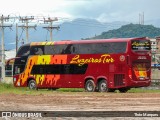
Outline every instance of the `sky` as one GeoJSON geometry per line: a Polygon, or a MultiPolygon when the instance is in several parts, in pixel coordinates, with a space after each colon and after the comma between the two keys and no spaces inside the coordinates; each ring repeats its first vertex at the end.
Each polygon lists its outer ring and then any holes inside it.
{"type": "Polygon", "coordinates": [[[160,6],[160,0],[4,0],[0,0],[1,1],[0,8],[0,15],[21,16],[41,16],[54,17],[58,17],[64,19],[86,18],[95,19],[101,22],[125,21],[135,22],[135,23],[139,21],[139,14],[143,14],[144,12],[144,17],[145,21],[151,20],[155,20],[160,18],[160,14],[159,13],[160,9],[159,4],[160,6]]]}

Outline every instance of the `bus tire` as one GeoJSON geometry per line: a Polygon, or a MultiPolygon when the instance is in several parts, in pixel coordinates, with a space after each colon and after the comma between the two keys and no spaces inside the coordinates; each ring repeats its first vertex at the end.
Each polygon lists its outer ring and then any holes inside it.
{"type": "Polygon", "coordinates": [[[119,92],[121,93],[125,93],[130,89],[126,88],[121,88],[117,90],[121,91],[119,92]]]}
{"type": "Polygon", "coordinates": [[[88,92],[94,92],[96,87],[95,88],[95,84],[94,81],[90,79],[91,80],[87,80],[85,84],[85,90],[88,92]]]}
{"type": "Polygon", "coordinates": [[[108,88],[107,81],[104,79],[100,81],[98,85],[99,91],[100,92],[107,92],[108,90],[108,88]]]}
{"type": "Polygon", "coordinates": [[[34,80],[30,80],[28,84],[29,89],[34,90],[38,89],[37,88],[36,81],[34,80]]]}

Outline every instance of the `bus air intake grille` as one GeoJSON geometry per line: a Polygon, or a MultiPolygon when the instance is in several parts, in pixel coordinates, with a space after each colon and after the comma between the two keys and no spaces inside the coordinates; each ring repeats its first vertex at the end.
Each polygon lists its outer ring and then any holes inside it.
{"type": "Polygon", "coordinates": [[[125,77],[125,75],[123,74],[114,74],[114,86],[123,86],[124,85],[123,81],[125,77]]]}

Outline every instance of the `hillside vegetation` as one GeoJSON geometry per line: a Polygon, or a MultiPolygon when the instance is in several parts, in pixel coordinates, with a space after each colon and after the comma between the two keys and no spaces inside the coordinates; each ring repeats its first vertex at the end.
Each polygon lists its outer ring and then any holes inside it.
{"type": "Polygon", "coordinates": [[[144,37],[155,38],[156,36],[160,36],[160,28],[157,28],[151,25],[147,25],[131,24],[127,24],[129,25],[125,25],[121,27],[118,29],[110,30],[106,32],[104,32],[100,35],[90,38],[93,39],[99,39],[114,38],[123,38],[138,37],[144,37]]]}

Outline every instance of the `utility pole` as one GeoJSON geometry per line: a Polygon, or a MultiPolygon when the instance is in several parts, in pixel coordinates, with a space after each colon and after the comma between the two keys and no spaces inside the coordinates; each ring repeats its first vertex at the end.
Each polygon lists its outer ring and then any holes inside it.
{"type": "Polygon", "coordinates": [[[18,41],[19,43],[18,38],[18,24],[16,22],[16,52],[17,54],[18,46],[18,41]]]}
{"type": "Polygon", "coordinates": [[[139,23],[140,25],[144,25],[144,12],[141,14],[139,14],[139,23]]]}
{"type": "Polygon", "coordinates": [[[0,16],[0,22],[1,36],[1,77],[0,82],[4,82],[5,76],[5,48],[4,45],[5,47],[4,42],[4,28],[9,27],[13,27],[10,25],[11,26],[4,25],[4,21],[9,21],[9,16],[5,17],[3,16],[4,15],[0,16]]]}
{"type": "Polygon", "coordinates": [[[29,31],[28,33],[29,28],[34,28],[35,30],[36,26],[37,25],[33,26],[29,26],[28,23],[29,25],[29,21],[34,20],[34,17],[32,16],[30,17],[20,17],[20,21],[23,21],[21,22],[26,24],[25,25],[19,26],[17,27],[21,27],[21,28],[26,30],[26,43],[29,43],[29,31]]]}
{"type": "Polygon", "coordinates": [[[144,11],[142,14],[142,25],[144,25],[144,11]]]}
{"type": "Polygon", "coordinates": [[[47,20],[44,18],[44,23],[50,23],[48,27],[42,27],[50,31],[50,41],[54,40],[53,39],[52,35],[53,29],[57,29],[58,31],[59,27],[60,26],[56,27],[53,27],[53,23],[54,21],[58,21],[58,19],[56,18],[53,19],[49,17],[47,20]]]}

